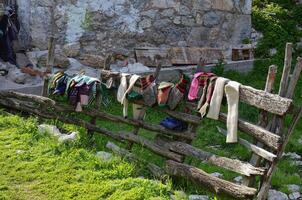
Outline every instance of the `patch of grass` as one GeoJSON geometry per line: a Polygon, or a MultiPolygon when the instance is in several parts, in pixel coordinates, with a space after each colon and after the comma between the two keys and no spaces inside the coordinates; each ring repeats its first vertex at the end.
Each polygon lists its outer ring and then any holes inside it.
{"type": "MultiPolygon", "coordinates": [[[[81,148],[79,144],[59,144],[53,138],[43,135],[37,134],[37,122],[35,118],[24,119],[18,116],[6,116],[0,115],[0,199],[126,199],[168,199],[172,190],[170,184],[165,185],[157,181],[140,178],[138,178],[138,167],[115,156],[111,161],[103,161],[95,157],[95,149],[88,150],[85,148],[81,148]]],[[[65,125],[65,127],[74,130],[72,126],[65,125]]]]}

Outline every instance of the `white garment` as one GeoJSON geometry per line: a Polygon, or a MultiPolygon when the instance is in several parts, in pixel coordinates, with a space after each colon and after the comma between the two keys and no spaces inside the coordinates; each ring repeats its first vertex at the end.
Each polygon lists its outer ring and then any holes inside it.
{"type": "Polygon", "coordinates": [[[239,99],[239,95],[240,83],[234,81],[230,81],[225,87],[225,91],[228,103],[228,107],[227,126],[227,137],[226,142],[229,143],[234,143],[238,142],[238,138],[237,134],[238,128],[238,115],[239,99]]]}
{"type": "Polygon", "coordinates": [[[129,85],[127,89],[124,93],[121,99],[120,99],[123,106],[124,106],[123,110],[123,114],[126,119],[128,116],[128,104],[127,95],[132,89],[137,81],[140,77],[139,75],[132,75],[131,79],[130,77],[129,85]]]}
{"type": "Polygon", "coordinates": [[[119,88],[118,87],[117,98],[118,102],[120,102],[123,106],[123,116],[126,117],[127,117],[128,111],[128,100],[123,100],[123,98],[127,89],[128,85],[127,84],[127,74],[122,74],[122,75],[119,88]]]}
{"type": "Polygon", "coordinates": [[[216,81],[214,90],[210,104],[209,110],[207,116],[207,118],[214,119],[214,120],[218,120],[219,119],[219,115],[222,101],[224,93],[225,84],[227,83],[228,79],[222,77],[218,77],[216,81]]]}

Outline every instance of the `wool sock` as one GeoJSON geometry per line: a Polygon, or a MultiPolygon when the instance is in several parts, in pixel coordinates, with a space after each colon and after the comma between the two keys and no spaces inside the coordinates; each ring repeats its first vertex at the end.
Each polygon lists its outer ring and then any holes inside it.
{"type": "Polygon", "coordinates": [[[211,101],[209,107],[210,105],[209,110],[207,116],[207,118],[214,119],[214,120],[218,120],[219,119],[219,115],[222,101],[224,93],[224,89],[226,82],[227,84],[228,79],[220,77],[216,80],[215,87],[211,101]]]}
{"type": "Polygon", "coordinates": [[[227,126],[227,138],[226,142],[229,143],[234,143],[238,142],[237,129],[238,131],[238,117],[239,97],[239,93],[240,85],[239,83],[234,81],[230,81],[225,87],[225,91],[228,103],[228,107],[227,126]]]}

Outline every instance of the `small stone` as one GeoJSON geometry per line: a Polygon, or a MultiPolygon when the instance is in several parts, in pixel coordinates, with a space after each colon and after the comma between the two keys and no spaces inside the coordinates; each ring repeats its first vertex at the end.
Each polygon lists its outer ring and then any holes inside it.
{"type": "Polygon", "coordinates": [[[291,192],[299,192],[300,190],[300,186],[293,184],[289,184],[291,185],[287,185],[288,190],[291,192]]]}
{"type": "Polygon", "coordinates": [[[301,196],[300,192],[295,192],[291,194],[290,193],[289,198],[291,200],[297,200],[301,198],[301,196]]]}
{"type": "Polygon", "coordinates": [[[288,157],[293,160],[300,160],[301,158],[301,156],[294,152],[289,152],[283,155],[286,157],[288,157]]]}
{"type": "Polygon", "coordinates": [[[171,200],[174,200],[187,199],[187,195],[182,191],[175,191],[173,195],[169,196],[171,197],[171,200]]]}
{"type": "Polygon", "coordinates": [[[16,153],[19,154],[26,152],[23,150],[16,150],[16,153]]]}
{"type": "Polygon", "coordinates": [[[270,48],[270,56],[273,56],[277,54],[277,49],[276,48],[272,48],[271,50],[270,48]]]}
{"type": "Polygon", "coordinates": [[[80,59],[80,62],[84,65],[85,65],[97,68],[102,68],[104,64],[104,60],[105,60],[103,56],[90,54],[85,54],[81,55],[79,59],[80,59]]]}
{"type": "Polygon", "coordinates": [[[234,183],[241,184],[243,180],[243,177],[241,176],[237,176],[239,177],[235,177],[233,180],[236,182],[234,183]]]}
{"type": "Polygon", "coordinates": [[[178,16],[173,19],[173,23],[177,25],[181,24],[181,18],[182,17],[178,16]]]}
{"type": "Polygon", "coordinates": [[[212,28],[214,26],[219,24],[220,20],[220,16],[214,12],[212,11],[207,13],[206,13],[203,18],[204,26],[207,27],[212,28]]]}
{"type": "Polygon", "coordinates": [[[78,137],[78,132],[73,132],[70,134],[63,134],[59,137],[58,141],[62,143],[65,143],[75,141],[78,137]]]}
{"type": "Polygon", "coordinates": [[[96,157],[97,157],[105,161],[110,161],[113,157],[114,156],[110,153],[102,151],[100,151],[96,153],[96,157]]]}
{"type": "Polygon", "coordinates": [[[63,51],[66,55],[68,57],[75,57],[79,56],[80,52],[80,47],[81,49],[80,43],[76,42],[74,43],[70,43],[63,46],[63,51]]]}
{"type": "Polygon", "coordinates": [[[218,178],[222,178],[224,176],[220,173],[216,172],[211,174],[209,175],[211,175],[218,178]]]}
{"type": "Polygon", "coordinates": [[[189,200],[209,200],[209,197],[206,195],[189,195],[189,200]]]}
{"type": "Polygon", "coordinates": [[[302,166],[302,161],[293,161],[293,163],[292,161],[293,165],[300,166],[302,166]]]}
{"type": "Polygon", "coordinates": [[[289,199],[288,196],[284,193],[274,190],[269,190],[268,199],[269,200],[287,200],[289,199]]]}
{"type": "Polygon", "coordinates": [[[139,24],[139,26],[143,29],[144,29],[148,28],[152,26],[152,22],[151,19],[145,18],[147,19],[142,20],[139,24]]]}
{"type": "Polygon", "coordinates": [[[38,133],[42,134],[46,134],[57,137],[60,137],[62,134],[59,129],[55,126],[46,124],[42,124],[38,126],[38,133]]]}
{"type": "Polygon", "coordinates": [[[25,84],[28,78],[30,78],[30,76],[28,74],[22,73],[20,69],[16,68],[11,70],[10,70],[8,74],[8,79],[18,84],[25,84]]]}

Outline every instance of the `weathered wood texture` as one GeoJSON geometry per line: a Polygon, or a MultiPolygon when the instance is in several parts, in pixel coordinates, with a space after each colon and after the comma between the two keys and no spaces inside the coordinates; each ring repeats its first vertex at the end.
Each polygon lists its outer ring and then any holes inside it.
{"type": "Polygon", "coordinates": [[[268,192],[270,188],[272,178],[275,171],[277,167],[277,165],[279,161],[282,157],[289,140],[293,133],[296,126],[301,118],[302,114],[302,107],[300,107],[300,108],[294,115],[291,123],[286,134],[285,138],[280,151],[278,151],[277,156],[277,158],[270,166],[266,174],[264,175],[262,184],[259,192],[257,196],[257,199],[260,200],[266,200],[268,195],[268,192]]]}
{"type": "MultiPolygon", "coordinates": [[[[267,92],[272,93],[276,77],[277,71],[277,66],[273,65],[269,67],[269,69],[267,77],[265,89],[264,91],[267,92]]],[[[264,128],[269,129],[269,114],[267,111],[261,110],[259,115],[258,124],[259,126],[264,128]]],[[[250,164],[256,167],[259,167],[261,163],[262,159],[261,157],[256,154],[252,154],[252,156],[250,160],[250,164]]],[[[250,186],[256,185],[255,184],[255,176],[250,176],[252,177],[244,177],[243,180],[243,185],[250,186]]],[[[258,147],[263,148],[264,146],[264,144],[258,141],[255,142],[258,147]]]]}
{"type": "MultiPolygon", "coordinates": [[[[274,154],[268,151],[253,144],[246,140],[239,138],[238,141],[240,144],[244,146],[249,150],[265,159],[271,162],[273,162],[277,156],[274,154]]],[[[220,133],[226,136],[227,136],[227,131],[219,127],[217,127],[217,128],[219,132],[220,133]]]]}
{"type": "Polygon", "coordinates": [[[203,161],[205,161],[209,163],[241,174],[246,176],[255,175],[263,175],[265,171],[264,169],[260,168],[254,167],[248,163],[245,163],[239,160],[218,156],[214,154],[201,150],[190,145],[185,143],[179,142],[171,142],[173,143],[169,143],[170,150],[184,155],[189,156],[195,157],[203,161]]]}
{"type": "Polygon", "coordinates": [[[293,98],[295,89],[301,74],[302,68],[302,57],[299,57],[297,60],[297,64],[295,68],[295,70],[294,70],[289,83],[288,88],[286,95],[286,97],[291,99],[293,98]]]}
{"type": "Polygon", "coordinates": [[[123,132],[115,133],[104,128],[99,127],[83,120],[70,117],[63,113],[62,114],[58,111],[50,112],[41,108],[28,107],[27,104],[20,102],[12,100],[4,100],[0,99],[0,104],[1,104],[7,107],[16,109],[37,115],[44,118],[51,119],[56,119],[68,124],[72,124],[76,125],[81,126],[89,130],[105,135],[114,139],[120,141],[126,140],[134,143],[142,145],[155,153],[167,158],[180,162],[182,161],[182,157],[178,154],[169,151],[169,150],[157,145],[153,142],[149,140],[139,136],[129,133],[123,132]]]}
{"type": "Polygon", "coordinates": [[[197,183],[209,188],[218,194],[227,194],[233,197],[243,199],[250,199],[256,194],[257,190],[253,188],[251,188],[244,186],[238,185],[231,182],[220,179],[209,174],[200,169],[184,164],[178,163],[170,160],[166,162],[166,171],[170,174],[174,176],[177,176],[185,178],[192,180],[197,183]]]}
{"type": "MultiPolygon", "coordinates": [[[[282,142],[280,136],[276,135],[273,133],[259,126],[253,124],[241,119],[239,119],[238,122],[238,129],[252,136],[257,139],[257,140],[262,142],[269,147],[275,150],[277,150],[282,142]]],[[[220,113],[219,117],[220,121],[225,122],[226,124],[227,119],[227,115],[224,113],[220,113]]]]}
{"type": "Polygon", "coordinates": [[[279,95],[283,97],[287,96],[286,95],[287,90],[289,81],[289,77],[291,70],[292,56],[293,44],[291,43],[287,43],[286,46],[285,55],[284,66],[281,81],[279,91],[279,95]]]}
{"type": "Polygon", "coordinates": [[[241,86],[240,89],[240,101],[256,107],[260,109],[265,110],[273,114],[280,115],[282,116],[288,112],[292,103],[291,99],[284,98],[277,95],[262,91],[263,90],[258,90],[248,86],[241,86]]]}

